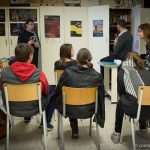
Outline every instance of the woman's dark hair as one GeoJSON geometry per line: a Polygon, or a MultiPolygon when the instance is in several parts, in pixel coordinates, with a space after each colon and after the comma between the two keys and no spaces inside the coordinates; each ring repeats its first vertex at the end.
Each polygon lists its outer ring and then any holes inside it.
{"type": "Polygon", "coordinates": [[[94,67],[93,66],[92,62],[91,64],[92,56],[90,52],[87,48],[82,48],[78,51],[77,58],[77,59],[80,65],[86,65],[90,68],[94,67]]]}
{"type": "Polygon", "coordinates": [[[139,25],[139,27],[137,28],[142,30],[144,34],[144,38],[146,39],[146,42],[150,43],[150,24],[148,23],[144,23],[144,24],[139,25]]]}
{"type": "Polygon", "coordinates": [[[126,24],[125,20],[120,20],[116,23],[119,25],[123,28],[126,28],[126,24]]]}
{"type": "Polygon", "coordinates": [[[61,44],[60,51],[60,59],[63,61],[65,61],[66,58],[71,59],[71,56],[72,44],[63,44],[62,46],[61,44]]]}
{"type": "Polygon", "coordinates": [[[34,51],[33,47],[25,43],[21,43],[17,45],[15,49],[15,53],[16,61],[23,62],[27,62],[30,56],[30,54],[33,54],[34,52],[34,51]]]}
{"type": "Polygon", "coordinates": [[[133,59],[133,61],[135,64],[135,68],[138,69],[143,69],[144,67],[144,62],[140,57],[140,55],[136,52],[131,51],[133,52],[128,52],[127,56],[125,57],[128,59],[133,59]]]}

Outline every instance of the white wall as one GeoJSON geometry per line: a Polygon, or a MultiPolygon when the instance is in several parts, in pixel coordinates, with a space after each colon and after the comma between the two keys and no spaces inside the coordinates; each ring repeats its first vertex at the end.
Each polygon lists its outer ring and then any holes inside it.
{"type": "Polygon", "coordinates": [[[88,18],[87,7],[64,7],[64,32],[65,30],[64,35],[64,42],[66,43],[70,43],[72,44],[75,51],[75,55],[74,58],[76,58],[76,53],[77,55],[78,50],[84,47],[89,48],[87,47],[88,45],[88,27],[87,22],[88,18]],[[71,31],[70,25],[70,21],[82,21],[82,37],[71,37],[70,34],[70,29],[71,31]]]}
{"type": "Polygon", "coordinates": [[[88,48],[91,52],[93,57],[93,61],[94,67],[97,71],[100,71],[99,65],[97,64],[101,58],[102,58],[109,55],[109,6],[103,6],[83,7],[46,7],[42,6],[44,7],[40,7],[40,20],[41,38],[42,60],[42,69],[46,75],[48,79],[50,85],[51,85],[55,84],[54,71],[54,62],[59,59],[59,54],[60,46],[65,43],[71,43],[73,46],[75,50],[75,54],[77,53],[79,49],[84,48],[88,48]],[[56,39],[57,38],[45,38],[44,16],[46,15],[56,15],[60,16],[60,38],[56,39]],[[70,21],[82,21],[82,37],[71,37],[70,33],[71,29],[70,25],[70,21]],[[93,37],[93,20],[100,20],[102,19],[104,23],[103,26],[103,37],[93,37]]]}
{"type": "Polygon", "coordinates": [[[40,7],[40,26],[41,38],[41,42],[42,60],[42,69],[44,72],[45,73],[50,85],[51,85],[55,84],[54,71],[54,62],[59,59],[59,54],[60,44],[61,46],[63,42],[64,44],[64,24],[63,11],[63,7],[46,7],[42,6],[44,7],[40,7]],[[60,38],[45,38],[45,36],[44,17],[45,15],[49,15],[60,16],[60,38]]]}
{"type": "Polygon", "coordinates": [[[100,60],[100,59],[109,55],[109,6],[107,5],[103,5],[105,6],[97,6],[89,7],[88,10],[88,26],[89,24],[88,30],[89,44],[89,48],[91,52],[93,57],[93,61],[94,67],[98,72],[100,71],[100,67],[99,67],[98,63],[100,60]],[[103,37],[93,37],[93,20],[103,20],[103,37]]]}

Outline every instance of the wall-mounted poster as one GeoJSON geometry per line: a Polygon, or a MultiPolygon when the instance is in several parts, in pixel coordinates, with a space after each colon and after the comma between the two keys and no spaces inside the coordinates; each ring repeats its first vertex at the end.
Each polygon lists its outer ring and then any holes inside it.
{"type": "Polygon", "coordinates": [[[47,16],[48,15],[44,16],[45,30],[45,38],[60,38],[60,16],[51,16],[49,15],[47,16]]]}
{"type": "Polygon", "coordinates": [[[103,20],[93,20],[93,37],[103,37],[103,20]]]}
{"type": "Polygon", "coordinates": [[[5,36],[5,23],[0,23],[0,36],[5,36]]]}
{"type": "Polygon", "coordinates": [[[0,22],[5,22],[5,9],[0,9],[0,22]]]}
{"type": "Polygon", "coordinates": [[[37,21],[37,10],[35,9],[10,9],[9,12],[10,21],[15,22],[20,22],[25,21],[30,18],[34,20],[35,21],[37,21]]]}
{"type": "Polygon", "coordinates": [[[71,37],[82,37],[82,21],[70,21],[70,22],[71,31],[70,29],[71,33],[70,31],[71,37]]]}
{"type": "MultiPolygon", "coordinates": [[[[10,30],[11,36],[18,36],[18,35],[22,30],[26,28],[26,27],[24,23],[11,23],[10,26],[10,30]]],[[[35,25],[34,29],[36,33],[37,31],[37,23],[34,23],[35,25]]]]}

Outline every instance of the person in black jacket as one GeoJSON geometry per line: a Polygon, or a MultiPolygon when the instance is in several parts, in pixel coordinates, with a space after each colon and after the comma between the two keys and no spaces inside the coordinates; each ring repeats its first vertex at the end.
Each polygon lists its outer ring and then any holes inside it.
{"type": "MultiPolygon", "coordinates": [[[[114,131],[111,136],[112,141],[117,144],[120,140],[120,135],[122,127],[123,117],[124,113],[131,117],[135,118],[137,114],[138,102],[137,104],[138,90],[138,86],[150,86],[150,80],[149,75],[150,77],[150,71],[144,68],[144,61],[142,60],[137,52],[129,52],[126,59],[123,63],[118,75],[118,91],[120,99],[119,100],[117,104],[116,110],[116,114],[115,127],[114,131]]],[[[147,112],[150,112],[150,108],[146,106],[143,106],[145,111],[144,110],[145,113],[142,112],[139,122],[139,125],[141,130],[139,130],[143,132],[147,131],[146,128],[146,119],[148,119],[150,117],[147,112]]]]}
{"type": "MultiPolygon", "coordinates": [[[[55,62],[54,66],[54,70],[65,70],[65,68],[72,66],[77,64],[77,61],[71,58],[74,56],[74,50],[72,46],[72,44],[66,44],[68,43],[61,45],[60,50],[60,59],[55,62]]],[[[47,111],[49,111],[48,114],[48,121],[51,122],[52,117],[54,110],[54,99],[51,95],[51,97],[50,100],[50,109],[47,111]]],[[[52,90],[51,91],[52,96],[53,94],[55,90],[54,87],[55,89],[55,86],[51,86],[51,89],[54,89],[52,90]]],[[[53,129],[53,125],[51,124],[50,124],[52,129],[53,129]]]]}
{"type": "MultiPolygon", "coordinates": [[[[98,122],[98,124],[102,127],[104,127],[105,115],[105,109],[104,94],[104,90],[103,79],[99,73],[94,69],[92,64],[91,63],[92,58],[91,54],[89,50],[85,48],[81,48],[83,49],[80,49],[77,55],[77,59],[78,63],[77,65],[66,68],[59,81],[56,89],[54,95],[55,104],[55,108],[61,113],[62,113],[62,86],[77,87],[93,87],[98,86],[98,113],[96,114],[96,118],[98,122]]],[[[69,117],[72,131],[72,138],[78,138],[78,123],[76,118],[87,118],[92,116],[95,106],[94,104],[89,104],[91,105],[83,106],[67,106],[67,117],[69,117]]]]}
{"type": "Polygon", "coordinates": [[[34,25],[35,27],[34,20],[30,19],[27,19],[26,22],[26,29],[21,31],[18,37],[18,43],[26,43],[30,45],[34,48],[34,53],[32,63],[33,65],[34,63],[37,68],[39,64],[38,63],[38,56],[39,58],[38,54],[40,49],[40,45],[39,38],[37,34],[34,30],[34,25]]]}

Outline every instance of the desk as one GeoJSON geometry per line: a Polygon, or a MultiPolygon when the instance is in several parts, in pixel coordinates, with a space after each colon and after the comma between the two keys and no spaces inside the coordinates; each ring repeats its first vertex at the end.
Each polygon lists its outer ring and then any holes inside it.
{"type": "Polygon", "coordinates": [[[117,101],[118,96],[117,89],[117,81],[118,67],[119,65],[113,62],[100,62],[99,64],[104,67],[104,84],[106,93],[111,96],[111,103],[116,103],[117,101]],[[109,71],[111,68],[111,87],[112,87],[110,90],[110,84],[109,86],[110,80],[110,76],[109,71]]]}

